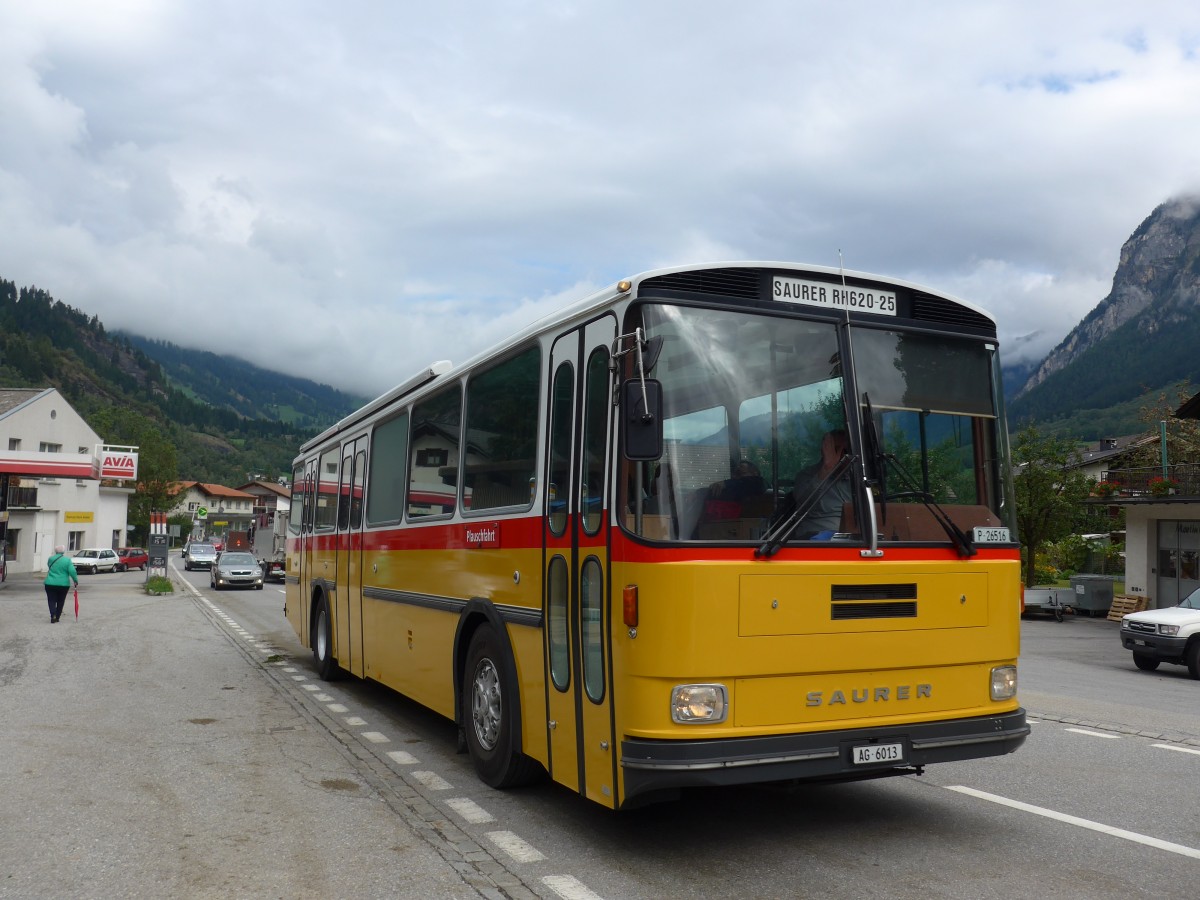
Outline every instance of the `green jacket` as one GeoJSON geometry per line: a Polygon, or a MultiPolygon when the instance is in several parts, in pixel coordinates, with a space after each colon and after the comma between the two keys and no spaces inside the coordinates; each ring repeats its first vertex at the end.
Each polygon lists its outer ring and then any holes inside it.
{"type": "Polygon", "coordinates": [[[56,554],[47,561],[48,573],[44,583],[49,586],[66,587],[73,583],[78,586],[78,574],[70,557],[63,554],[56,554]]]}

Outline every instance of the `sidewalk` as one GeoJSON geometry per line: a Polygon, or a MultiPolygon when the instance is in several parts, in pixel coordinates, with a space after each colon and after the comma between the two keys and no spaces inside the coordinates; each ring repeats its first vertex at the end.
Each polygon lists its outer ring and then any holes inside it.
{"type": "Polygon", "coordinates": [[[329,734],[276,688],[260,662],[247,657],[187,593],[152,598],[121,576],[84,576],[80,590],[81,614],[76,621],[70,596],[61,622],[51,625],[40,574],[13,575],[0,589],[0,760],[0,897],[479,897],[454,868],[389,807],[329,734]]]}

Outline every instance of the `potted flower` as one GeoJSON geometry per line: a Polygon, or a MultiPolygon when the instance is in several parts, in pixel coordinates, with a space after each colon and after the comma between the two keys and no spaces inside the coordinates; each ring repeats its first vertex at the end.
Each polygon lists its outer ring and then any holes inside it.
{"type": "Polygon", "coordinates": [[[1149,488],[1151,495],[1158,497],[1167,496],[1174,493],[1177,486],[1176,482],[1169,478],[1165,478],[1160,476],[1157,476],[1149,481],[1149,488]]]}
{"type": "Polygon", "coordinates": [[[1116,483],[1108,481],[1099,481],[1094,487],[1093,491],[1094,495],[1103,498],[1110,498],[1118,492],[1119,487],[1116,483]]]}

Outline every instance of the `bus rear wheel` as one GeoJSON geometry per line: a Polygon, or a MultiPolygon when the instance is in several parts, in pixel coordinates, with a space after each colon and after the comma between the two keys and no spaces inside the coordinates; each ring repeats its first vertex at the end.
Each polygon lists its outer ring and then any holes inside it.
{"type": "Polygon", "coordinates": [[[324,597],[317,600],[312,647],[318,675],[323,680],[330,681],[335,679],[338,668],[337,664],[332,655],[332,627],[327,605],[324,597]]]}
{"type": "Polygon", "coordinates": [[[538,763],[521,753],[514,740],[517,688],[506,673],[504,649],[491,626],[482,626],[472,635],[464,667],[463,723],[468,748],[478,775],[488,785],[495,788],[505,788],[533,781],[540,772],[538,763]]]}

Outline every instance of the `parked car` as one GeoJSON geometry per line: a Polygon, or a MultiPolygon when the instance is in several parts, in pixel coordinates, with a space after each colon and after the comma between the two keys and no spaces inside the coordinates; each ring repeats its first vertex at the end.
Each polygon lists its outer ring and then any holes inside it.
{"type": "Polygon", "coordinates": [[[1192,678],[1200,679],[1200,589],[1197,589],[1182,600],[1177,606],[1131,613],[1122,617],[1120,634],[1123,648],[1132,651],[1134,663],[1140,670],[1153,671],[1163,662],[1186,666],[1192,678]]]}
{"type": "Polygon", "coordinates": [[[122,572],[131,569],[136,568],[144,571],[148,563],[148,553],[144,548],[126,547],[117,549],[117,551],[120,561],[117,566],[117,570],[122,572]]]}
{"type": "Polygon", "coordinates": [[[236,551],[228,551],[220,554],[210,570],[210,586],[217,590],[229,587],[252,587],[258,590],[263,590],[264,578],[263,569],[251,553],[236,551]]]}
{"type": "Polygon", "coordinates": [[[96,574],[100,572],[111,572],[116,571],[121,559],[115,550],[108,548],[89,548],[76,551],[72,554],[72,561],[78,573],[96,574]]]}
{"type": "Polygon", "coordinates": [[[265,572],[264,578],[269,581],[283,583],[286,579],[286,561],[284,552],[280,551],[271,559],[262,561],[262,565],[265,572]]]}
{"type": "Polygon", "coordinates": [[[189,571],[195,568],[206,568],[211,569],[217,558],[218,554],[213,544],[208,542],[191,541],[187,546],[184,557],[185,570],[189,571]]]}
{"type": "Polygon", "coordinates": [[[211,542],[218,553],[222,552],[224,549],[224,541],[221,539],[215,539],[211,542]]]}

